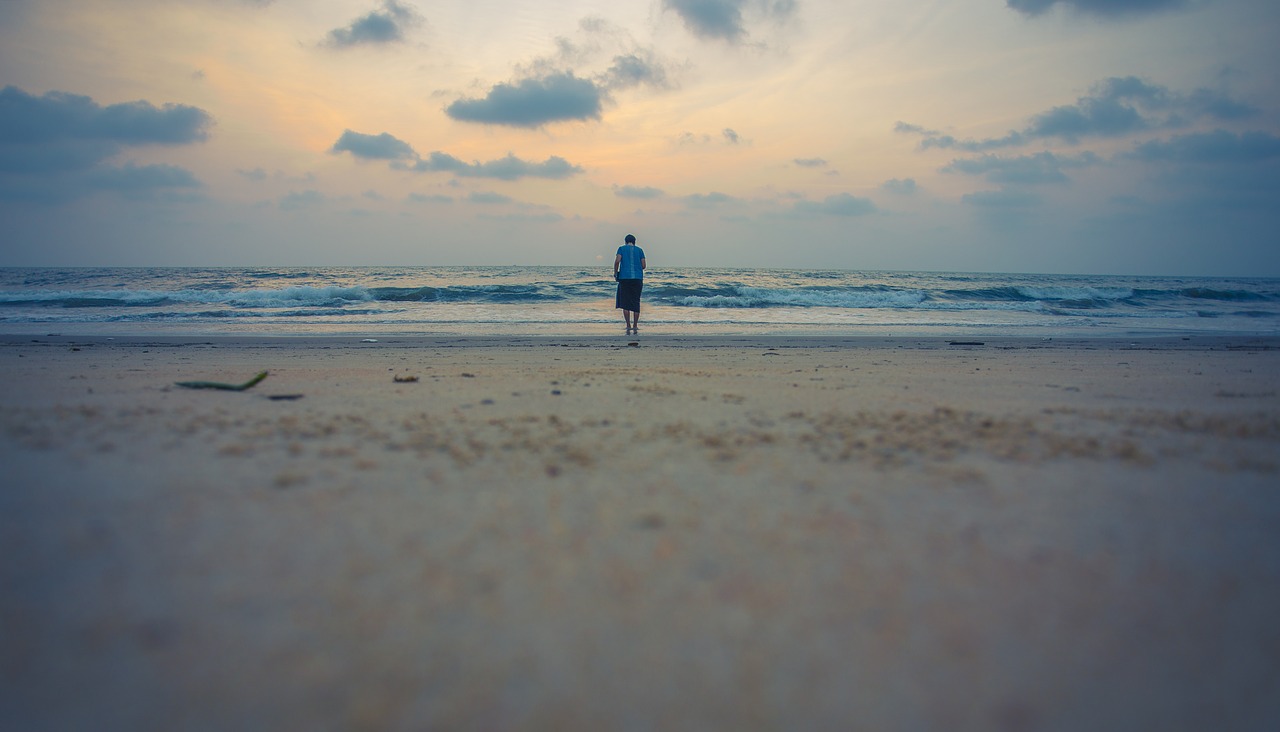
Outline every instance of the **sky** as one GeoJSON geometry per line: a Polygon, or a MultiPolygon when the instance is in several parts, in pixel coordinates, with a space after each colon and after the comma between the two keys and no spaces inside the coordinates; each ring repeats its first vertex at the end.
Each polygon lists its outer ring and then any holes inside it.
{"type": "Polygon", "coordinates": [[[651,265],[1208,276],[1280,276],[1280,5],[1265,0],[471,0],[0,0],[0,266],[609,265],[625,234],[634,232],[651,265]]]}

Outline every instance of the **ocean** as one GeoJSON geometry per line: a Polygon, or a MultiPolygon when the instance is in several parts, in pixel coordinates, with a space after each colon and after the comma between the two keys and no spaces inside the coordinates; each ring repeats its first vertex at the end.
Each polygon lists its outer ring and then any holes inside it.
{"type": "MultiPolygon", "coordinates": [[[[614,281],[608,267],[497,267],[108,268],[0,268],[0,333],[77,335],[260,335],[431,334],[538,335],[606,334],[623,331],[621,314],[613,308],[614,281]]],[[[1107,276],[759,269],[657,268],[647,271],[642,308],[642,332],[677,334],[778,334],[924,336],[999,336],[1280,335],[1280,279],[1107,276]]]]}

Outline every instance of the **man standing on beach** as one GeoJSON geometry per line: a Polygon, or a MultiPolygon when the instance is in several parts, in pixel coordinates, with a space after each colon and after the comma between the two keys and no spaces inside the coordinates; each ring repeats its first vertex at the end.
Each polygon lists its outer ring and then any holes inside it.
{"type": "Polygon", "coordinates": [[[643,283],[643,272],[646,267],[645,252],[635,244],[636,240],[635,235],[627,234],[624,240],[624,245],[618,248],[614,263],[614,275],[617,282],[616,309],[623,309],[627,333],[637,332],[640,314],[640,302],[643,283]]]}

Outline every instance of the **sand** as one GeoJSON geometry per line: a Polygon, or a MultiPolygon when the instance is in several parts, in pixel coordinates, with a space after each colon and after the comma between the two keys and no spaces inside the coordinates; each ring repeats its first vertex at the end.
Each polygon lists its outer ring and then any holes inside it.
{"type": "Polygon", "coordinates": [[[641,337],[239,338],[0,336],[0,718],[10,730],[841,729],[892,730],[1265,730],[1280,721],[1280,339],[1220,337],[1085,340],[983,339],[980,346],[917,338],[641,337]],[[264,368],[270,377],[244,393],[182,389],[180,380],[243,381],[264,368]]]}

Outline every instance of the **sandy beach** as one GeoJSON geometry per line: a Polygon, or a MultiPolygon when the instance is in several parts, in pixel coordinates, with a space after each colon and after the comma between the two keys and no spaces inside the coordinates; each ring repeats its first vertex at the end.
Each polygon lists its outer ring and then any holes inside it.
{"type": "Polygon", "coordinates": [[[144,337],[0,336],[0,719],[12,730],[839,729],[890,730],[1274,730],[1280,719],[1280,338],[1217,337],[1117,339],[641,336],[625,337],[144,337]],[[242,382],[264,369],[269,377],[245,392],[181,388],[180,381],[242,382]]]}

